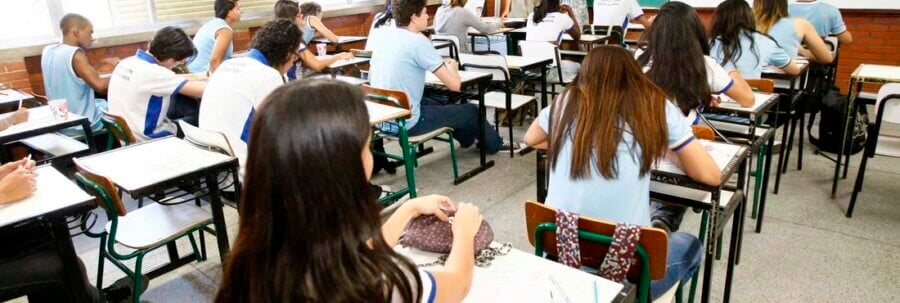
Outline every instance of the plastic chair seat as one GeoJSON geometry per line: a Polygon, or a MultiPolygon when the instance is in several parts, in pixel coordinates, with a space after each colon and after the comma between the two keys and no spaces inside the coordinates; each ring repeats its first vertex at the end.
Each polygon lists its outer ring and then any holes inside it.
{"type": "MultiPolygon", "coordinates": [[[[453,131],[453,129],[449,127],[442,127],[423,134],[415,136],[411,136],[407,139],[411,145],[415,145],[432,139],[442,134],[453,131]]],[[[397,135],[389,134],[385,134],[385,138],[386,137],[392,140],[399,140],[399,136],[398,138],[397,135]]]]}
{"type": "Polygon", "coordinates": [[[65,155],[69,155],[85,151],[89,149],[88,145],[64,135],[57,133],[49,133],[45,134],[21,140],[19,141],[33,149],[43,152],[52,156],[57,157],[65,155]]]}
{"type": "Polygon", "coordinates": [[[879,135],[875,153],[878,155],[900,158],[900,137],[888,135],[879,135]]]}
{"type": "MultiPolygon", "coordinates": [[[[125,217],[120,217],[116,237],[118,243],[133,249],[146,249],[160,246],[179,237],[184,236],[189,230],[211,224],[212,220],[211,214],[196,205],[189,203],[185,203],[174,205],[165,205],[153,203],[130,212],[125,217]]],[[[110,232],[111,222],[106,224],[106,230],[110,232]]]]}
{"type": "MultiPolygon", "coordinates": [[[[506,109],[506,95],[504,92],[492,91],[494,92],[489,92],[484,96],[485,100],[485,106],[492,108],[506,109]]],[[[527,104],[536,100],[536,98],[532,96],[516,94],[511,94],[511,108],[509,109],[515,110],[527,104]]],[[[477,104],[477,101],[473,101],[470,103],[477,104]]]]}

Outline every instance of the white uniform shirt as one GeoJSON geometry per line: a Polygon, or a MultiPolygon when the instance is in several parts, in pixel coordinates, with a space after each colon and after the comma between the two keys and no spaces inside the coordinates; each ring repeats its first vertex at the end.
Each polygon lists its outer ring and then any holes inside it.
{"type": "Polygon", "coordinates": [[[540,23],[534,23],[533,17],[534,13],[528,14],[526,26],[526,41],[543,41],[556,43],[560,42],[564,33],[572,28],[575,24],[568,14],[557,12],[551,12],[553,13],[548,13],[540,23]]]}
{"type": "Polygon", "coordinates": [[[121,116],[125,119],[138,141],[143,141],[175,134],[177,129],[174,123],[166,118],[166,114],[171,103],[171,100],[188,81],[184,78],[177,75],[172,71],[162,66],[158,65],[156,59],[141,49],[133,56],[122,60],[114,70],[109,85],[108,92],[109,112],[121,116]]]}
{"type": "Polygon", "coordinates": [[[199,110],[199,127],[205,129],[216,131],[225,134],[243,168],[246,158],[250,127],[256,110],[264,99],[274,90],[285,83],[283,76],[275,69],[268,65],[268,61],[263,54],[255,49],[251,49],[245,57],[229,59],[222,63],[208,81],[199,110]]]}
{"type": "Polygon", "coordinates": [[[593,21],[593,25],[620,25],[624,28],[626,28],[629,20],[633,20],[638,18],[644,14],[637,0],[595,0],[593,3],[593,12],[594,16],[593,21]]]}

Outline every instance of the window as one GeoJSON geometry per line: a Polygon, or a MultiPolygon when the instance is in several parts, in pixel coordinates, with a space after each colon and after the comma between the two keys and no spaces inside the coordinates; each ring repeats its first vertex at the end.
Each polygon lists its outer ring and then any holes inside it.
{"type": "Polygon", "coordinates": [[[13,1],[3,0],[0,3],[0,41],[31,37],[36,37],[51,36],[55,34],[54,29],[55,26],[51,23],[48,6],[46,0],[17,0],[13,1]]]}

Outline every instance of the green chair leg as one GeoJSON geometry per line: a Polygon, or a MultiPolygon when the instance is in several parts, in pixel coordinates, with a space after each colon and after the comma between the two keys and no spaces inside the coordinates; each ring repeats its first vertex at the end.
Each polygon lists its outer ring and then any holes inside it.
{"type": "Polygon", "coordinates": [[[447,133],[448,137],[448,141],[450,150],[453,173],[454,180],[458,179],[458,165],[454,140],[452,133],[453,132],[449,132],[447,133]]]}
{"type": "MultiPolygon", "coordinates": [[[[201,253],[198,249],[197,244],[194,237],[192,232],[187,234],[193,250],[195,256],[195,260],[198,262],[203,261],[204,259],[201,253]]],[[[202,234],[204,232],[201,230],[198,231],[202,234]]]]}
{"type": "Polygon", "coordinates": [[[106,254],[106,246],[107,236],[105,232],[100,234],[100,240],[98,264],[97,269],[98,270],[97,274],[96,285],[97,289],[103,289],[103,279],[104,269],[106,254]]]}
{"type": "Polygon", "coordinates": [[[134,275],[132,278],[133,282],[132,285],[132,303],[140,303],[140,296],[143,292],[142,282],[142,278],[143,278],[141,269],[144,255],[145,254],[141,253],[136,256],[134,275]]]}
{"type": "Polygon", "coordinates": [[[678,287],[676,291],[675,297],[676,303],[682,303],[683,301],[683,285],[682,281],[679,281],[678,283],[678,287]]]}
{"type": "MultiPolygon", "coordinates": [[[[706,211],[704,211],[701,218],[701,223],[700,227],[699,240],[701,244],[701,249],[706,249],[704,245],[704,241],[706,236],[706,232],[709,218],[709,213],[706,211]]],[[[694,302],[695,295],[698,282],[698,278],[699,274],[695,273],[691,280],[691,288],[689,292],[689,302],[694,302]]]]}

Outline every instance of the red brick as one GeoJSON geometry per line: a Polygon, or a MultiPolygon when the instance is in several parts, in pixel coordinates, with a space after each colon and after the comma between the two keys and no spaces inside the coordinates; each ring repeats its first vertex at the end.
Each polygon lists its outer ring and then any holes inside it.
{"type": "Polygon", "coordinates": [[[861,25],[852,26],[852,30],[855,32],[856,31],[871,32],[884,32],[889,30],[889,26],[885,24],[859,24],[861,25]]]}
{"type": "Polygon", "coordinates": [[[18,89],[31,88],[31,85],[28,79],[20,79],[22,80],[17,80],[9,82],[8,81],[8,85],[14,88],[18,89]]]}
{"type": "Polygon", "coordinates": [[[852,45],[848,45],[847,47],[849,47],[853,45],[886,45],[886,44],[885,40],[881,39],[873,38],[864,38],[858,39],[854,38],[854,41],[852,45]]]}
{"type": "Polygon", "coordinates": [[[7,72],[22,71],[26,70],[26,66],[24,61],[16,61],[18,62],[13,62],[2,64],[3,68],[4,69],[0,69],[0,72],[5,71],[7,72]]]}
{"type": "Polygon", "coordinates": [[[879,24],[897,24],[900,19],[896,16],[887,17],[887,16],[883,17],[879,16],[880,17],[874,17],[872,21],[872,23],[879,24]]]}
{"type": "Polygon", "coordinates": [[[879,38],[896,39],[900,38],[900,32],[870,32],[870,37],[875,38],[879,38]]]}
{"type": "Polygon", "coordinates": [[[875,46],[871,46],[867,48],[867,52],[873,53],[888,54],[897,54],[900,50],[896,47],[889,47],[875,46]]]}
{"type": "Polygon", "coordinates": [[[23,70],[19,70],[14,72],[0,73],[0,82],[10,82],[24,79],[28,80],[28,74],[27,72],[23,70]]]}

